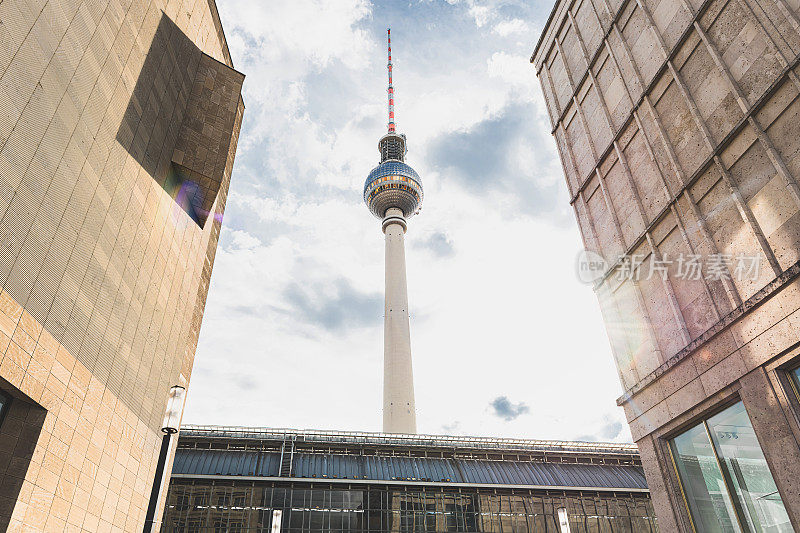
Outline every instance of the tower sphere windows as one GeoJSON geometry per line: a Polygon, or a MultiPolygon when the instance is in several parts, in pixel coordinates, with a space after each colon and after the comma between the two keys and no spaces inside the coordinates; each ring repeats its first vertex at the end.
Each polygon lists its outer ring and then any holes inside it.
{"type": "Polygon", "coordinates": [[[401,209],[406,218],[412,217],[422,203],[423,193],[421,179],[414,169],[400,161],[390,160],[382,163],[373,169],[369,174],[364,186],[364,201],[374,215],[382,219],[387,209],[394,207],[401,209]]]}

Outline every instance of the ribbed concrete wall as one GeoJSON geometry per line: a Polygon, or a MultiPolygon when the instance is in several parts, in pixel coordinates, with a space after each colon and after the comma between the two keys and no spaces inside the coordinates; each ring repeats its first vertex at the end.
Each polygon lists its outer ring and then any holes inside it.
{"type": "Polygon", "coordinates": [[[0,530],[7,524],[29,530],[141,531],[154,473],[168,388],[189,380],[215,253],[243,109],[240,93],[243,76],[232,69],[215,6],[206,0],[94,0],[86,2],[58,0],[3,0],[0,7],[0,303],[0,388],[16,398],[0,430],[0,530]]]}
{"type": "Polygon", "coordinates": [[[619,401],[625,408],[635,440],[639,443],[662,528],[686,528],[681,512],[667,518],[678,506],[675,483],[657,438],[732,396],[743,397],[757,432],[767,431],[790,447],[770,455],[771,438],[761,441],[793,521],[800,520],[797,484],[785,475],[787,459],[796,478],[800,434],[792,403],[783,384],[780,367],[796,360],[798,294],[796,278],[800,256],[800,73],[800,3],[790,0],[560,0],[532,58],[544,92],[573,207],[586,248],[602,255],[609,266],[596,288],[625,394],[619,401]],[[714,255],[731,261],[724,273],[690,280],[679,274],[677,260],[669,265],[666,276],[647,276],[659,260],[701,255],[706,266],[714,255]],[[752,280],[735,272],[738,256],[757,257],[761,270],[752,280]],[[627,276],[620,255],[634,256],[642,262],[638,276],[627,276]],[[760,394],[769,409],[747,402],[760,394]]]}

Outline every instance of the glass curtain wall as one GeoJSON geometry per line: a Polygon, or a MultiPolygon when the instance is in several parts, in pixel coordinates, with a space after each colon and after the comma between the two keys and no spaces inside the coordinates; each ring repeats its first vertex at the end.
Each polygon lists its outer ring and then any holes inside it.
{"type": "Polygon", "coordinates": [[[739,402],[671,440],[670,447],[687,505],[696,530],[703,533],[788,533],[794,531],[743,404],[739,402]]]}
{"type": "Polygon", "coordinates": [[[564,506],[568,511],[572,533],[655,533],[657,529],[650,500],[644,495],[637,496],[585,494],[575,495],[507,495],[497,494],[400,491],[375,488],[360,490],[308,489],[252,485],[248,486],[218,485],[203,482],[187,483],[182,481],[171,483],[162,532],[197,533],[272,532],[273,511],[281,511],[280,531],[292,533],[310,532],[510,532],[561,533],[557,518],[557,509],[564,506]]]}

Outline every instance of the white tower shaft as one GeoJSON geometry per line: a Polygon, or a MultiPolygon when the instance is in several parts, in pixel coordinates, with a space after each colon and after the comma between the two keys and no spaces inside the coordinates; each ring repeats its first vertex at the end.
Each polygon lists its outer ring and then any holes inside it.
{"type": "Polygon", "coordinates": [[[412,434],[416,433],[416,420],[411,352],[404,238],[406,225],[402,210],[395,208],[389,208],[382,224],[385,235],[385,306],[384,339],[384,372],[383,431],[387,433],[401,433],[412,434]]]}

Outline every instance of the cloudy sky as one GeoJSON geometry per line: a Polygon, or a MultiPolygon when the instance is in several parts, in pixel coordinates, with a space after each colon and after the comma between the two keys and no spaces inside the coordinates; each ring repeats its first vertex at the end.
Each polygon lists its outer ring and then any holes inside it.
{"type": "Polygon", "coordinates": [[[406,240],[418,427],[421,433],[622,441],[631,439],[615,400],[621,392],[595,295],[574,275],[574,262],[582,243],[572,214],[535,72],[528,61],[552,1],[414,0],[410,2],[354,0],[217,0],[236,69],[247,74],[244,90],[246,109],[226,213],[194,369],[184,422],[218,424],[379,431],[381,424],[383,277],[383,238],[379,223],[361,202],[364,178],[378,162],[377,141],[386,129],[386,26],[392,26],[397,125],[410,139],[407,160],[422,176],[426,194],[422,213],[411,220],[406,240]]]}

